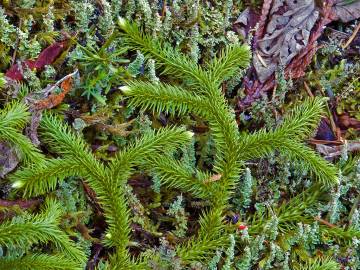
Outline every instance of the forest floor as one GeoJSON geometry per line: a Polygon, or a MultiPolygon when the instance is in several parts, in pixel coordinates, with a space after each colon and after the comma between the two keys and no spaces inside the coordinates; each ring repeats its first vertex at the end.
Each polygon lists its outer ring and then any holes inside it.
{"type": "Polygon", "coordinates": [[[175,1],[149,0],[48,0],[3,0],[0,6],[0,269],[310,269],[360,269],[360,1],[284,1],[181,0],[175,1]],[[284,141],[272,143],[277,133],[284,141]],[[239,146],[249,147],[235,155],[239,146]],[[261,141],[265,133],[274,135],[261,141]]]}

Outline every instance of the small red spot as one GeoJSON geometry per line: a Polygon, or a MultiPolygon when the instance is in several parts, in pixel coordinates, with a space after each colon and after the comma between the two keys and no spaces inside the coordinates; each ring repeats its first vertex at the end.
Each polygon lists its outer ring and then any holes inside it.
{"type": "Polygon", "coordinates": [[[238,227],[239,230],[243,230],[247,229],[247,226],[245,225],[240,224],[238,227]]]}

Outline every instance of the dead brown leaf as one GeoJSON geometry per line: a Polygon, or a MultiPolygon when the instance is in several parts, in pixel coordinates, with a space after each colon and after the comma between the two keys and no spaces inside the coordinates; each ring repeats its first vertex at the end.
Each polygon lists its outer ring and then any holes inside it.
{"type": "Polygon", "coordinates": [[[246,8],[240,15],[234,23],[235,28],[237,32],[245,38],[247,38],[250,31],[255,28],[257,22],[259,21],[260,15],[256,13],[253,9],[249,8],[246,8]]]}
{"type": "Polygon", "coordinates": [[[275,72],[278,66],[286,67],[290,62],[301,50],[307,46],[311,32],[319,16],[319,12],[317,9],[313,0],[297,1],[275,0],[268,15],[268,22],[265,29],[265,34],[257,42],[253,62],[259,81],[263,83],[275,72]]]}
{"type": "Polygon", "coordinates": [[[319,47],[317,41],[323,32],[325,26],[333,20],[332,0],[322,1],[320,5],[315,5],[315,0],[296,1],[292,0],[265,0],[263,6],[258,28],[254,36],[253,44],[254,52],[254,57],[253,64],[243,82],[245,90],[246,97],[238,100],[238,108],[240,112],[251,105],[253,101],[261,97],[264,92],[273,90],[277,83],[275,76],[275,71],[281,67],[284,69],[285,79],[303,77],[306,68],[319,47]]]}
{"type": "Polygon", "coordinates": [[[347,22],[360,18],[360,1],[356,0],[355,1],[343,0],[335,0],[334,3],[333,10],[335,17],[336,20],[339,20],[343,22],[347,22]]]}
{"type": "Polygon", "coordinates": [[[86,125],[94,125],[97,130],[101,131],[105,131],[115,135],[125,137],[132,133],[132,131],[128,131],[127,129],[131,126],[134,121],[134,119],[124,123],[118,124],[107,124],[108,118],[109,120],[109,116],[101,112],[93,115],[88,115],[84,114],[79,117],[81,119],[85,122],[86,125]]]}
{"type": "Polygon", "coordinates": [[[73,77],[78,74],[78,70],[75,70],[74,72],[67,75],[52,85],[47,86],[46,88],[39,92],[34,93],[30,93],[26,98],[26,102],[29,104],[32,109],[38,111],[52,108],[60,104],[63,100],[66,94],[72,89],[73,77]],[[60,90],[60,93],[56,93],[57,90],[60,90]]]}
{"type": "Polygon", "coordinates": [[[23,70],[26,66],[27,67],[32,70],[34,69],[39,70],[43,69],[46,65],[48,65],[52,64],[55,60],[66,47],[67,45],[67,41],[64,41],[60,42],[56,42],[46,48],[41,52],[36,60],[30,60],[32,59],[27,60],[22,63],[12,65],[7,71],[5,75],[7,77],[13,80],[22,80],[23,78],[23,70]]]}
{"type": "Polygon", "coordinates": [[[346,146],[344,145],[338,145],[330,146],[322,144],[316,144],[316,150],[323,155],[327,159],[332,159],[341,155],[345,149],[346,147],[346,151],[349,152],[355,152],[360,151],[360,142],[354,142],[356,141],[352,142],[348,142],[346,146]]]}
{"type": "Polygon", "coordinates": [[[38,92],[31,93],[24,99],[29,106],[32,114],[30,126],[26,128],[26,135],[30,138],[34,145],[39,146],[40,142],[38,138],[37,131],[41,120],[42,114],[43,109],[50,109],[62,103],[62,102],[65,97],[70,91],[72,89],[73,77],[79,74],[77,69],[72,73],[67,75],[58,81],[54,84],[48,86],[42,90],[38,92]],[[60,93],[56,93],[57,89],[61,91],[60,93]]]}

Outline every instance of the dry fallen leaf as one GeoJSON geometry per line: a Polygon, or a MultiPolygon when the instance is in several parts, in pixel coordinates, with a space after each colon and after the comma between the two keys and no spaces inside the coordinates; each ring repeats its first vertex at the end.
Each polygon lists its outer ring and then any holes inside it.
{"type": "Polygon", "coordinates": [[[311,31],[313,28],[319,16],[319,12],[316,8],[314,0],[297,1],[279,0],[275,0],[269,13],[268,18],[269,19],[263,37],[257,41],[253,62],[259,81],[263,83],[275,72],[278,66],[286,67],[290,62],[301,50],[307,46],[311,31]]]}
{"type": "Polygon", "coordinates": [[[25,68],[40,70],[44,68],[45,66],[50,64],[54,62],[55,60],[61,53],[65,48],[67,43],[68,42],[65,41],[61,42],[57,42],[51,45],[46,48],[41,52],[36,60],[27,60],[21,63],[17,64],[15,64],[9,68],[5,75],[7,77],[13,80],[22,80],[23,78],[23,71],[25,68]]]}
{"type": "Polygon", "coordinates": [[[360,1],[358,0],[335,0],[334,3],[333,10],[335,17],[336,20],[339,20],[343,22],[347,22],[360,18],[360,1]]]}
{"type": "MultiPolygon", "coordinates": [[[[317,41],[323,32],[327,24],[334,20],[332,0],[321,1],[321,4],[314,0],[297,1],[293,0],[264,0],[261,14],[253,41],[254,55],[252,67],[244,78],[243,83],[245,89],[246,97],[238,100],[238,107],[239,111],[243,110],[252,104],[253,101],[261,97],[264,92],[273,90],[276,86],[275,73],[279,68],[284,69],[284,74],[286,79],[292,78],[292,79],[304,76],[305,70],[312,60],[312,58],[319,47],[317,41]]],[[[246,21],[242,19],[241,22],[246,21]]]]}
{"type": "Polygon", "coordinates": [[[360,151],[360,142],[355,141],[351,141],[347,143],[347,146],[341,145],[336,145],[330,146],[322,144],[316,144],[316,150],[323,155],[327,159],[331,159],[339,156],[342,155],[343,152],[345,147],[346,147],[347,152],[356,152],[360,151]]]}
{"type": "Polygon", "coordinates": [[[72,76],[68,77],[63,81],[62,81],[60,85],[61,91],[60,93],[52,93],[48,96],[43,99],[39,100],[36,100],[34,104],[36,110],[50,109],[60,104],[63,100],[66,94],[71,90],[72,86],[72,76]]]}
{"type": "Polygon", "coordinates": [[[73,77],[78,74],[78,70],[76,70],[72,73],[67,75],[52,85],[47,86],[47,87],[39,92],[30,93],[26,98],[26,103],[30,106],[30,110],[32,114],[30,126],[26,130],[27,135],[36,146],[40,144],[40,142],[38,139],[37,132],[41,119],[43,109],[50,109],[58,105],[62,102],[66,95],[72,88],[73,81],[73,77]],[[57,88],[62,92],[56,93],[57,88]]]}
{"type": "Polygon", "coordinates": [[[260,16],[253,9],[247,8],[240,14],[240,15],[234,23],[235,28],[237,32],[245,38],[247,38],[250,31],[250,30],[255,28],[256,24],[259,20],[260,16]]]}

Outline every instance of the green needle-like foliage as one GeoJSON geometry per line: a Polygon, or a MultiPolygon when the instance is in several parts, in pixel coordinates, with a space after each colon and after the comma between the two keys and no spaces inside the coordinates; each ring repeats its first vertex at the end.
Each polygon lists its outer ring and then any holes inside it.
{"type": "Polygon", "coordinates": [[[58,255],[36,254],[28,255],[20,258],[14,257],[5,258],[7,257],[0,258],[0,264],[2,269],[21,270],[69,270],[69,269],[74,270],[80,270],[85,269],[76,262],[68,260],[66,256],[57,254],[58,255]]]}
{"type": "Polygon", "coordinates": [[[200,171],[192,171],[187,167],[182,164],[177,160],[170,156],[166,156],[154,155],[150,163],[145,164],[145,168],[149,171],[155,170],[161,182],[169,187],[174,188],[180,189],[184,192],[189,192],[195,197],[203,199],[208,199],[210,190],[206,182],[211,178],[211,174],[200,171]]]}
{"type": "Polygon", "coordinates": [[[17,102],[12,102],[7,105],[3,110],[0,110],[0,141],[5,141],[9,143],[17,149],[20,154],[21,159],[27,163],[40,161],[43,159],[43,155],[40,152],[31,142],[27,137],[22,134],[22,130],[28,122],[30,118],[30,114],[27,110],[27,108],[24,104],[17,102]]]}
{"type": "Polygon", "coordinates": [[[92,154],[83,139],[75,134],[57,117],[51,114],[44,114],[41,124],[41,138],[49,147],[54,152],[61,155],[61,158],[44,160],[40,163],[32,165],[23,170],[19,170],[9,178],[14,181],[13,186],[22,188],[25,196],[29,197],[45,193],[55,188],[57,182],[71,175],[84,177],[96,193],[105,213],[109,227],[106,234],[105,245],[116,247],[116,252],[111,260],[115,269],[143,269],[144,265],[140,262],[134,261],[130,256],[127,249],[130,241],[129,211],[124,194],[124,186],[134,167],[140,166],[157,154],[170,153],[181,146],[190,142],[192,133],[180,128],[164,128],[157,131],[150,131],[127,148],[119,152],[112,162],[107,167],[100,163],[92,154]]]}
{"type": "Polygon", "coordinates": [[[186,80],[190,83],[202,88],[202,84],[199,84],[199,81],[203,82],[203,73],[200,67],[189,58],[182,55],[179,52],[168,45],[162,46],[162,44],[155,40],[150,36],[142,33],[139,29],[136,24],[129,24],[125,21],[122,21],[123,25],[127,27],[127,35],[122,38],[124,38],[123,42],[132,48],[141,50],[142,53],[154,59],[157,65],[163,67],[163,73],[177,78],[186,80]]]}
{"type": "Polygon", "coordinates": [[[311,259],[304,264],[303,264],[299,266],[295,266],[294,270],[336,270],[340,269],[340,265],[335,261],[333,259],[329,258],[325,257],[327,258],[323,258],[319,259],[320,258],[315,259],[311,259]]]}
{"type": "Polygon", "coordinates": [[[212,73],[210,76],[216,80],[214,81],[219,83],[232,77],[235,73],[239,71],[239,67],[244,67],[243,64],[249,62],[249,51],[248,47],[244,46],[239,46],[233,45],[227,47],[221,52],[219,57],[215,57],[209,65],[207,70],[212,73]]]}
{"type": "Polygon", "coordinates": [[[223,232],[224,226],[222,216],[222,208],[216,209],[214,206],[210,211],[204,212],[199,222],[200,224],[200,229],[198,233],[198,236],[192,239],[187,243],[177,248],[177,253],[184,262],[190,262],[195,261],[206,260],[209,256],[214,254],[217,249],[226,245],[228,239],[228,235],[223,232]]]}
{"type": "Polygon", "coordinates": [[[58,183],[59,182],[70,176],[77,176],[81,173],[82,167],[73,162],[74,161],[70,158],[58,159],[54,159],[44,160],[40,162],[30,165],[27,170],[18,171],[13,175],[8,178],[13,181],[16,187],[22,187],[24,193],[23,194],[24,197],[30,197],[39,195],[44,194],[49,191],[55,189],[58,183]]]}
{"type": "MultiPolygon", "coordinates": [[[[313,208],[320,199],[320,196],[322,192],[321,187],[317,184],[301,193],[295,197],[290,200],[289,202],[285,203],[278,208],[275,213],[278,220],[278,230],[283,233],[287,233],[295,231],[297,227],[297,222],[310,223],[314,220],[314,217],[305,214],[306,210],[313,208]]],[[[273,213],[269,213],[268,217],[263,214],[257,214],[256,212],[251,221],[249,221],[252,225],[249,229],[249,233],[254,234],[259,234],[263,229],[265,225],[270,219],[273,213]]]]}
{"type": "MultiPolygon", "coordinates": [[[[66,259],[63,260],[62,265],[75,265],[79,268],[84,264],[86,257],[84,253],[73,244],[69,238],[59,227],[61,214],[62,214],[61,207],[59,204],[52,200],[47,200],[41,212],[35,215],[24,214],[23,216],[18,216],[9,221],[4,222],[0,224],[0,245],[4,247],[13,248],[26,248],[34,244],[42,244],[50,242],[55,246],[57,250],[66,255],[66,259]]],[[[33,258],[33,263],[37,262],[36,257],[16,258],[20,260],[30,260],[33,258]]],[[[10,264],[14,259],[9,257],[9,259],[4,259],[4,264],[10,264]]],[[[15,264],[11,269],[14,269],[18,266],[15,264]]],[[[59,258],[61,257],[53,257],[53,259],[59,258]]],[[[46,268],[38,268],[42,270],[46,268]]]]}
{"type": "Polygon", "coordinates": [[[139,96],[137,97],[145,96],[144,101],[140,98],[130,100],[129,106],[140,107],[144,110],[160,111],[168,113],[174,115],[184,115],[190,112],[196,111],[199,115],[207,111],[207,105],[204,101],[201,96],[189,92],[182,88],[177,86],[173,86],[161,83],[155,85],[148,82],[142,82],[138,81],[133,83],[131,81],[129,84],[133,96],[139,96]],[[150,104],[146,101],[150,99],[154,101],[150,104]]]}
{"type": "Polygon", "coordinates": [[[328,228],[330,227],[324,225],[321,229],[323,235],[331,239],[335,239],[340,242],[346,244],[350,244],[352,243],[353,239],[358,238],[360,237],[360,230],[352,228],[351,227],[347,229],[339,228],[340,227],[328,228]]]}
{"type": "MultiPolygon", "coordinates": [[[[171,166],[167,166],[166,162],[157,162],[158,174],[165,184],[189,191],[202,197],[207,193],[207,198],[212,202],[212,210],[204,212],[200,220],[200,229],[197,236],[186,244],[177,248],[177,253],[184,263],[207,258],[217,249],[224,248],[227,236],[224,232],[223,213],[227,206],[228,201],[239,177],[243,162],[248,159],[267,155],[276,150],[286,153],[294,160],[299,160],[316,175],[320,183],[327,185],[334,185],[337,181],[336,169],[300,142],[315,128],[324,110],[324,101],[318,98],[306,100],[290,114],[285,118],[283,124],[277,129],[273,131],[260,131],[254,134],[240,134],[233,114],[219,88],[220,83],[241,68],[247,67],[249,60],[249,49],[245,46],[235,46],[227,49],[209,64],[206,71],[169,46],[141,32],[136,25],[120,19],[119,25],[122,30],[122,38],[131,49],[139,50],[150,58],[155,59],[164,74],[182,79],[185,84],[185,89],[174,86],[160,84],[152,85],[138,81],[132,82],[121,89],[129,97],[130,105],[137,106],[144,110],[149,109],[156,112],[164,111],[173,114],[180,115],[191,112],[205,118],[208,122],[216,144],[217,150],[214,168],[214,172],[221,176],[220,180],[207,184],[199,179],[194,180],[193,174],[187,174],[181,164],[168,162],[171,166]],[[199,187],[199,192],[192,192],[190,185],[191,180],[199,187]],[[208,193],[204,192],[203,183],[208,193]]],[[[285,224],[288,220],[284,216],[285,224]]]]}
{"type": "MultiPolygon", "coordinates": [[[[246,160],[268,155],[276,150],[286,154],[295,161],[299,161],[317,177],[319,185],[327,187],[337,183],[336,169],[303,144],[302,140],[309,136],[316,126],[324,110],[324,100],[317,98],[305,100],[288,115],[277,129],[269,131],[261,130],[252,134],[240,133],[233,113],[221,91],[220,86],[223,81],[249,64],[250,55],[248,46],[234,46],[227,48],[204,69],[169,45],[141,32],[137,25],[121,20],[120,24],[122,41],[131,49],[139,50],[146,56],[155,60],[164,75],[169,75],[182,82],[181,86],[170,85],[161,83],[153,84],[140,81],[133,81],[120,89],[129,97],[129,104],[141,109],[180,115],[191,113],[198,115],[208,122],[216,147],[215,159],[212,172],[204,172],[199,170],[189,171],[188,166],[175,159],[173,152],[191,141],[192,133],[182,128],[168,127],[146,132],[143,136],[117,154],[109,164],[104,164],[96,159],[83,139],[71,131],[59,117],[45,112],[39,130],[41,141],[48,146],[49,150],[60,157],[53,159],[46,159],[39,154],[39,158],[26,168],[13,174],[10,178],[14,186],[22,189],[26,197],[43,194],[55,188],[58,182],[69,176],[78,176],[84,178],[95,192],[102,207],[108,224],[104,242],[108,246],[116,248],[110,259],[111,269],[148,269],[147,260],[132,258],[128,250],[130,243],[130,214],[125,195],[126,181],[137,167],[155,173],[165,186],[192,193],[196,197],[207,200],[211,205],[200,217],[198,234],[187,242],[176,247],[176,253],[184,265],[212,257],[217,250],[227,248],[230,231],[224,221],[225,212],[246,160]]],[[[286,231],[294,223],[294,219],[304,215],[304,210],[301,206],[291,215],[293,204],[280,208],[278,214],[281,221],[281,230],[286,231]]],[[[20,112],[27,115],[25,106],[18,105],[18,112],[6,108],[1,125],[9,125],[8,118],[20,119],[20,112]]],[[[54,241],[58,248],[70,255],[69,246],[61,244],[59,236],[54,241]]],[[[30,149],[27,153],[6,133],[3,137],[18,146],[25,155],[29,152],[38,153],[37,149],[30,149]]],[[[4,242],[17,244],[16,239],[8,236],[4,242]]],[[[30,238],[41,242],[35,229],[30,238]]],[[[25,124],[19,120],[12,129],[20,128],[25,124]]],[[[310,203],[314,196],[304,201],[304,207],[310,203]]],[[[262,226],[258,226],[254,231],[261,231],[262,226]]]]}

